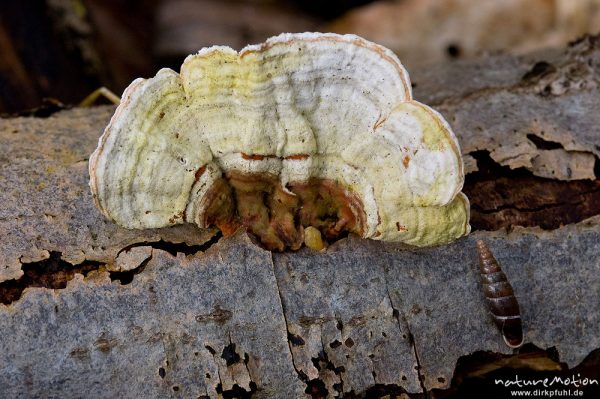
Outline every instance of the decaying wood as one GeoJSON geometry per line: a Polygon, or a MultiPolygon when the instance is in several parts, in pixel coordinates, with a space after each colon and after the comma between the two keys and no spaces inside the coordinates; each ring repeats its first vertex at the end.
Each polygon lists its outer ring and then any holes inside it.
{"type": "Polygon", "coordinates": [[[544,58],[530,57],[521,58],[496,56],[477,62],[460,61],[443,67],[416,70],[412,75],[416,98],[439,109],[452,126],[459,138],[467,172],[465,192],[470,198],[472,206],[471,220],[474,227],[490,230],[512,225],[537,226],[548,229],[575,222],[600,213],[600,162],[599,128],[600,116],[597,112],[600,71],[600,37],[585,38],[573,44],[563,53],[546,54],[544,58]]]}
{"type": "Polygon", "coordinates": [[[544,230],[538,227],[476,231],[468,237],[444,247],[416,250],[352,237],[333,243],[324,253],[305,248],[295,253],[268,253],[244,233],[221,239],[214,231],[201,233],[191,225],[161,230],[126,231],[105,220],[95,210],[87,184],[87,159],[114,109],[112,106],[64,111],[45,118],[0,119],[0,390],[7,396],[172,397],[354,397],[378,391],[418,393],[449,386],[458,358],[480,351],[510,354],[487,311],[480,288],[475,240],[485,238],[511,282],[521,308],[525,343],[542,348],[556,347],[560,360],[572,368],[600,345],[600,212],[593,209],[597,188],[596,170],[578,162],[575,154],[588,154],[596,163],[600,151],[597,81],[600,52],[592,39],[551,60],[553,69],[523,80],[528,71],[536,70],[536,59],[479,60],[480,81],[471,72],[478,70],[474,66],[455,66],[415,73],[417,99],[433,102],[446,115],[460,139],[464,155],[473,157],[472,173],[466,179],[474,201],[474,213],[488,215],[498,228],[526,219],[523,214],[574,206],[555,196],[529,210],[525,186],[509,187],[491,206],[489,189],[476,185],[506,179],[506,184],[534,179],[543,191],[552,185],[587,184],[584,194],[571,200],[582,206],[565,226],[544,230]],[[536,168],[535,158],[559,148],[547,148],[547,141],[562,147],[561,161],[536,168]],[[563,161],[589,178],[574,180],[563,173],[552,179],[545,172],[560,169],[563,161]],[[569,81],[568,88],[555,91],[554,83],[569,81]],[[506,217],[506,209],[518,212],[522,219],[506,217]]]}

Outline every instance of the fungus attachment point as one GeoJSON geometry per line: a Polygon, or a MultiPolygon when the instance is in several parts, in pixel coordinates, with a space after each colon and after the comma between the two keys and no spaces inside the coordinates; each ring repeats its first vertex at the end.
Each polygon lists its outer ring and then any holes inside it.
{"type": "Polygon", "coordinates": [[[361,235],[364,221],[360,201],[335,182],[321,179],[313,179],[301,184],[291,184],[286,190],[281,184],[276,176],[231,172],[215,184],[209,197],[204,225],[216,225],[227,235],[233,233],[239,226],[243,226],[256,236],[267,249],[281,251],[287,249],[298,250],[303,243],[312,248],[319,250],[324,248],[323,235],[329,240],[335,240],[349,231],[361,235]]]}
{"type": "Polygon", "coordinates": [[[297,249],[304,243],[318,248],[317,230],[323,240],[333,240],[351,232],[364,237],[422,246],[443,244],[469,233],[469,203],[461,191],[464,179],[462,159],[456,138],[443,118],[432,109],[412,99],[409,76],[393,52],[353,35],[307,33],[283,34],[237,52],[227,47],[215,46],[185,58],[180,74],[164,68],[152,79],[136,79],[124,92],[121,102],[90,159],[90,186],[98,208],[110,219],[127,228],[154,228],[192,222],[201,227],[218,226],[226,236],[243,226],[257,236],[266,248],[273,250],[297,249]]]}

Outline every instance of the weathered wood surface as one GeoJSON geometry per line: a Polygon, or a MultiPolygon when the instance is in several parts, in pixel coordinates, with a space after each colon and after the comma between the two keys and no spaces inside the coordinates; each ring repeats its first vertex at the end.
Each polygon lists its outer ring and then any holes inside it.
{"type": "MultiPolygon", "coordinates": [[[[218,241],[213,232],[201,232],[192,227],[139,231],[123,230],[104,220],[93,206],[87,183],[87,159],[114,108],[65,110],[46,119],[24,118],[0,120],[0,300],[0,327],[0,391],[7,397],[229,397],[249,392],[256,398],[303,398],[313,389],[326,387],[329,396],[363,395],[378,386],[398,387],[410,393],[448,387],[458,357],[478,351],[510,353],[488,314],[478,281],[475,239],[485,238],[511,281],[521,305],[526,341],[542,348],[556,347],[562,361],[573,367],[600,344],[600,272],[600,216],[552,230],[532,228],[477,232],[448,246],[418,250],[351,237],[335,243],[325,252],[270,253],[256,246],[244,232],[218,241]]],[[[557,81],[575,61],[589,67],[576,76],[590,83],[570,87],[564,92],[540,95],[537,90],[547,73],[524,81],[520,78],[535,65],[531,60],[508,59],[480,62],[480,68],[497,66],[499,73],[483,73],[480,81],[464,74],[477,68],[457,65],[451,79],[441,78],[455,67],[414,73],[417,97],[439,105],[457,132],[465,155],[487,149],[493,161],[514,168],[511,159],[492,155],[504,151],[525,160],[521,166],[534,176],[539,171],[531,160],[547,149],[522,145],[536,118],[543,123],[550,141],[561,143],[568,163],[574,153],[599,154],[600,98],[596,89],[599,52],[588,42],[585,49],[574,49],[553,61],[557,81]],[[429,82],[436,81],[456,88],[443,97],[429,82]]]]}

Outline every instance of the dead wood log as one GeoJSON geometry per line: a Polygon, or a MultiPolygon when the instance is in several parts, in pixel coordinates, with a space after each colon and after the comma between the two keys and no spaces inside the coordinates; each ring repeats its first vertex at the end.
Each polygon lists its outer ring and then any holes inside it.
{"type": "Polygon", "coordinates": [[[562,362],[572,368],[600,346],[598,300],[600,293],[600,234],[598,164],[600,153],[600,96],[597,90],[600,67],[599,39],[589,38],[550,60],[502,57],[462,63],[414,73],[417,98],[430,102],[444,113],[458,135],[470,170],[465,189],[473,200],[473,234],[448,246],[419,250],[351,237],[339,241],[323,252],[271,253],[257,246],[244,232],[223,240],[215,231],[200,231],[191,226],[156,230],[135,231],[122,229],[104,220],[94,208],[87,184],[87,159],[114,109],[109,107],[63,111],[46,118],[0,119],[0,323],[3,333],[0,339],[0,391],[5,397],[158,397],[244,397],[265,398],[350,397],[416,394],[449,387],[458,358],[480,351],[510,354],[487,311],[478,281],[476,239],[486,240],[511,281],[520,303],[526,343],[542,348],[554,347],[562,362]]]}

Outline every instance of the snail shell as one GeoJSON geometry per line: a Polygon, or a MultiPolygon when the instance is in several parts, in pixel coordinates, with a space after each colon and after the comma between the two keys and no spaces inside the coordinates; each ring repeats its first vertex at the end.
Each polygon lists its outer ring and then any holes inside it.
{"type": "Polygon", "coordinates": [[[519,306],[512,287],[508,281],[499,264],[488,247],[482,240],[477,240],[477,246],[480,263],[480,273],[483,289],[489,309],[493,317],[496,324],[502,333],[505,343],[512,348],[519,348],[523,343],[522,323],[519,306]]]}

